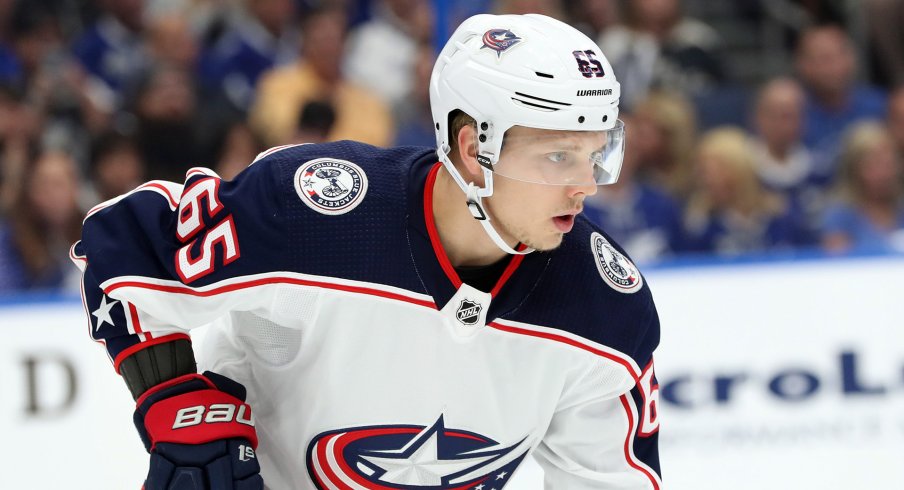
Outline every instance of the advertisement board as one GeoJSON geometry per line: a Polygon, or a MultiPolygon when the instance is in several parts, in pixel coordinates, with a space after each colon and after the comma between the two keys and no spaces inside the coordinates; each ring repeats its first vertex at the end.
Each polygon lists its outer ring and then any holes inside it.
{"type": "Polygon", "coordinates": [[[904,488],[904,475],[899,470],[904,450],[904,265],[901,259],[865,258],[857,259],[659,270],[650,279],[663,323],[662,344],[655,361],[660,378],[663,474],[669,489],[815,489],[904,488]]]}

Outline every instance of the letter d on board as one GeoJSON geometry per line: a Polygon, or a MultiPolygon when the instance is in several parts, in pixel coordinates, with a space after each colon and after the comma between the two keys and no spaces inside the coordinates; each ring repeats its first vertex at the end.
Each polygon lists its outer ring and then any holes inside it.
{"type": "Polygon", "coordinates": [[[27,356],[22,359],[26,381],[26,403],[25,412],[28,417],[43,416],[57,416],[63,414],[71,408],[75,400],[77,392],[77,380],[75,370],[71,362],[62,356],[27,356]]]}

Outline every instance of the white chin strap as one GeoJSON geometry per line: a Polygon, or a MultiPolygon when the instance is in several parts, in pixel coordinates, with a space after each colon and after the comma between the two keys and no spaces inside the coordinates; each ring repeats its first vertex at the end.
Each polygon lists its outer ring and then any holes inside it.
{"type": "Polygon", "coordinates": [[[481,188],[471,183],[466,184],[463,178],[448,157],[449,148],[447,146],[437,151],[440,160],[454,180],[466,195],[468,208],[473,217],[478,220],[486,233],[497,246],[506,253],[514,255],[525,255],[536,250],[530,247],[520,251],[515,250],[506,243],[491,224],[490,216],[485,210],[482,203],[482,198],[491,196],[493,192],[493,171],[483,166],[485,187],[481,188]]]}
{"type": "Polygon", "coordinates": [[[482,203],[482,197],[487,197],[492,194],[492,172],[488,170],[484,169],[485,177],[485,182],[489,182],[488,189],[479,188],[470,182],[465,190],[467,198],[467,205],[470,212],[475,219],[480,223],[484,230],[494,243],[502,250],[509,254],[518,255],[525,255],[535,250],[532,248],[526,248],[520,251],[516,250],[511,247],[500,237],[498,233],[492,225],[489,214],[485,210],[482,203]]]}

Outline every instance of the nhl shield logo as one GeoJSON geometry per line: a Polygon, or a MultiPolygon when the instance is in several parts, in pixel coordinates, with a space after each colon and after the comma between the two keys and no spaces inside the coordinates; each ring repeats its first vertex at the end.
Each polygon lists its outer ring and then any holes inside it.
{"type": "Polygon", "coordinates": [[[294,185],[297,193],[305,205],[321,214],[330,215],[337,215],[344,214],[354,209],[363,199],[367,190],[367,177],[363,170],[355,164],[348,161],[329,158],[321,158],[306,162],[297,169],[294,178],[294,185]]]}
{"type": "Polygon", "coordinates": [[[456,313],[456,317],[458,321],[465,325],[474,325],[478,322],[482,308],[481,304],[465,299],[463,299],[456,313]]]}
{"type": "Polygon", "coordinates": [[[643,279],[636,266],[626,257],[616,249],[600,234],[595,232],[591,236],[591,245],[597,267],[604,281],[619,293],[633,293],[639,290],[643,284],[643,279]]]}

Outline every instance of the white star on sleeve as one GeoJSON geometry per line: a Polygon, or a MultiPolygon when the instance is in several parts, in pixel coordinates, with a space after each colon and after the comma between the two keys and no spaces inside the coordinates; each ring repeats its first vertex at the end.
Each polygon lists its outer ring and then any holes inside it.
{"type": "Polygon", "coordinates": [[[112,326],[115,325],[111,315],[111,310],[119,301],[114,299],[112,302],[108,303],[106,299],[106,295],[103,295],[99,308],[91,313],[98,320],[95,328],[95,332],[99,331],[99,330],[104,323],[108,323],[112,326]]]}

